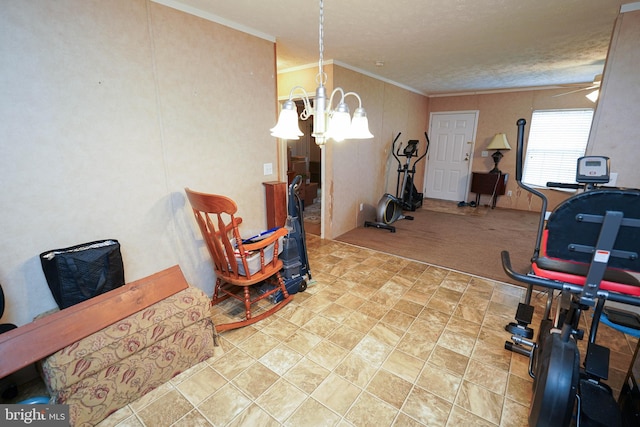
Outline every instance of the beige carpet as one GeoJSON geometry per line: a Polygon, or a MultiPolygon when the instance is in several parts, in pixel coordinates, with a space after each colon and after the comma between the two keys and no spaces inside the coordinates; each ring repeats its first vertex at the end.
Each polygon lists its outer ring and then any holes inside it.
{"type": "Polygon", "coordinates": [[[490,208],[486,206],[482,206],[472,207],[467,205],[465,206],[458,206],[458,202],[432,199],[424,200],[422,208],[423,209],[436,212],[458,215],[483,216],[487,214],[490,208]]]}
{"type": "MultiPolygon", "coordinates": [[[[500,208],[490,209],[478,207],[477,210],[486,209],[484,215],[467,215],[449,213],[439,212],[424,208],[410,213],[414,217],[414,221],[400,220],[393,224],[396,228],[395,234],[383,229],[359,227],[340,236],[336,240],[358,246],[376,250],[451,269],[504,282],[518,284],[507,276],[503,269],[500,255],[502,250],[509,250],[514,269],[524,273],[528,272],[536,238],[539,217],[538,213],[500,208]]],[[[425,200],[425,207],[431,204],[431,200],[425,200]]]]}

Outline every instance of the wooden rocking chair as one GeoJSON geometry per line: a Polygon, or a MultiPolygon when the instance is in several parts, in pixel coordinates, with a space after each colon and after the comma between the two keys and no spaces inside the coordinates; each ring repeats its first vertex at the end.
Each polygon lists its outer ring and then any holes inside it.
{"type": "Polygon", "coordinates": [[[246,314],[244,320],[222,324],[216,324],[216,330],[220,332],[253,324],[273,314],[292,300],[293,296],[288,294],[285,284],[280,274],[283,265],[278,256],[281,240],[288,232],[283,226],[263,239],[252,243],[243,243],[238,228],[243,219],[235,216],[237,205],[232,199],[224,196],[197,192],[185,189],[197,222],[214,263],[215,271],[217,277],[211,304],[214,305],[231,297],[243,302],[246,314]],[[251,308],[253,304],[279,292],[283,293],[283,299],[272,307],[254,316],[251,308]],[[252,298],[250,287],[259,284],[260,290],[254,290],[252,298]],[[271,282],[271,286],[260,286],[264,282],[271,282]]]}

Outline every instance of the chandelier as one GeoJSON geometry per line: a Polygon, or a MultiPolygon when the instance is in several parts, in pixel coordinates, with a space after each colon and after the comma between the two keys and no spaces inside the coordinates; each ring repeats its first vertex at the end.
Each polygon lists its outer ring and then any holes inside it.
{"type": "Polygon", "coordinates": [[[354,92],[345,92],[339,87],[334,89],[327,101],[327,95],[325,85],[327,81],[327,76],[323,69],[323,23],[324,19],[323,0],[320,0],[319,29],[319,52],[318,73],[316,77],[317,86],[313,107],[307,93],[303,87],[297,86],[291,89],[288,100],[283,104],[276,126],[271,129],[271,136],[283,139],[298,140],[303,134],[299,128],[297,108],[294,99],[298,98],[302,100],[304,108],[300,115],[300,120],[307,120],[310,116],[314,115],[313,130],[312,135],[315,139],[316,144],[323,146],[329,138],[339,142],[345,139],[366,139],[373,138],[368,126],[368,120],[359,95],[354,92]],[[345,102],[346,96],[354,96],[358,101],[358,107],[351,118],[348,106],[345,102]],[[335,109],[331,108],[335,95],[340,95],[340,101],[335,109]]]}

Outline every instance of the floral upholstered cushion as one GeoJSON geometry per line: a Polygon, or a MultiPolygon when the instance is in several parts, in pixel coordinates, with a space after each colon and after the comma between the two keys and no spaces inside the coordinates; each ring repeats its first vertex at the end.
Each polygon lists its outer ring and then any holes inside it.
{"type": "Polygon", "coordinates": [[[54,403],[69,404],[72,425],[94,425],[117,410],[164,383],[179,373],[204,360],[213,356],[214,338],[215,331],[210,316],[210,300],[200,289],[190,287],[103,329],[49,356],[42,364],[43,376],[54,403]]]}

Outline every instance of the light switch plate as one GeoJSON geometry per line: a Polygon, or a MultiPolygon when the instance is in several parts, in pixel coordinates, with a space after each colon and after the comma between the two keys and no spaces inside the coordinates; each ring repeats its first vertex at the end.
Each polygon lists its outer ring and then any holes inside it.
{"type": "Polygon", "coordinates": [[[272,163],[264,163],[263,166],[264,175],[272,175],[273,173],[273,167],[272,163]]]}

